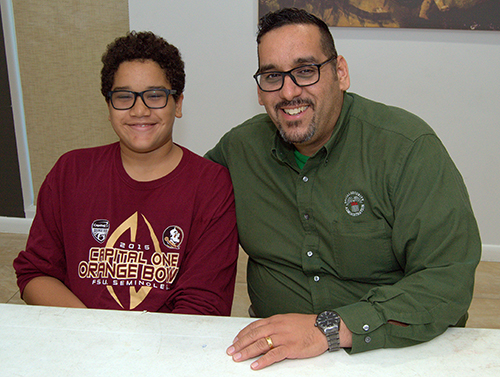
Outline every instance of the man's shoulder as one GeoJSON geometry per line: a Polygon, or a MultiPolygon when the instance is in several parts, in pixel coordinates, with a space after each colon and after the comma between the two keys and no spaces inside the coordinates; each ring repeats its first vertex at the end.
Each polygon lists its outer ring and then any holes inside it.
{"type": "Polygon", "coordinates": [[[262,151],[271,149],[273,144],[276,133],[276,128],[274,124],[267,114],[258,114],[228,131],[220,140],[215,147],[210,150],[205,154],[205,158],[220,164],[229,168],[232,162],[240,161],[248,156],[258,156],[262,151]]]}
{"type": "Polygon", "coordinates": [[[184,154],[183,159],[186,165],[189,166],[189,171],[197,176],[202,170],[205,174],[212,175],[216,175],[220,174],[227,175],[229,174],[226,168],[217,163],[205,158],[198,154],[183,146],[180,146],[184,154]]]}
{"type": "Polygon", "coordinates": [[[353,99],[350,120],[357,120],[363,126],[378,132],[383,132],[391,135],[403,137],[411,140],[415,140],[423,135],[435,135],[434,130],[422,119],[418,116],[402,108],[374,101],[355,94],[349,94],[353,99]]]}
{"type": "Polygon", "coordinates": [[[258,114],[250,118],[239,125],[231,129],[228,133],[234,137],[262,136],[274,135],[276,128],[267,113],[261,113],[263,114],[258,114]]]}

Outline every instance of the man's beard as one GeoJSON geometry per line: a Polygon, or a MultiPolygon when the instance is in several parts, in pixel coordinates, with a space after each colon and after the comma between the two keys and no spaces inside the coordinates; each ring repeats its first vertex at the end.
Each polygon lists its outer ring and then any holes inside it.
{"type": "MultiPolygon", "coordinates": [[[[288,132],[283,128],[282,123],[277,123],[277,127],[280,134],[283,140],[288,143],[293,144],[299,144],[304,143],[310,140],[314,135],[316,131],[315,117],[314,115],[311,121],[304,133],[292,132],[300,128],[301,121],[286,122],[288,132]]],[[[274,107],[277,114],[281,107],[292,106],[299,106],[304,105],[313,106],[312,101],[304,100],[293,100],[289,102],[282,102],[274,107]]]]}
{"type": "Polygon", "coordinates": [[[286,142],[292,144],[299,144],[304,143],[310,140],[314,135],[316,131],[315,119],[313,118],[304,133],[300,133],[294,132],[293,133],[294,129],[298,129],[300,125],[300,122],[287,122],[288,132],[284,130],[281,123],[278,123],[277,127],[282,138],[286,142]]]}

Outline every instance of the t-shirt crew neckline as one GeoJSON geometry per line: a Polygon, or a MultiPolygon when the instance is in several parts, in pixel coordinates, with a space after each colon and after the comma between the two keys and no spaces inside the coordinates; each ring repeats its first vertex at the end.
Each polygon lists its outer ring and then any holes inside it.
{"type": "Polygon", "coordinates": [[[130,187],[137,190],[150,190],[155,189],[161,186],[169,183],[177,178],[184,168],[188,161],[189,157],[189,151],[186,150],[186,148],[176,144],[178,146],[183,150],[183,154],[181,160],[177,166],[170,173],[163,177],[150,181],[139,181],[135,180],[129,176],[124,167],[122,162],[121,155],[121,151],[120,146],[118,141],[116,144],[114,155],[114,167],[118,173],[119,177],[130,187]]]}

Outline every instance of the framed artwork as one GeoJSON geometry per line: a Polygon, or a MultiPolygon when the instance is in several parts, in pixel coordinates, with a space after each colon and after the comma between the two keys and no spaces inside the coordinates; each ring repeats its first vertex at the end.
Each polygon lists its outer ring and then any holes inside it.
{"type": "Polygon", "coordinates": [[[495,0],[259,0],[259,18],[270,11],[274,11],[286,7],[295,7],[304,9],[324,20],[330,26],[353,27],[421,28],[444,29],[480,30],[500,30],[500,0],[495,0]]]}

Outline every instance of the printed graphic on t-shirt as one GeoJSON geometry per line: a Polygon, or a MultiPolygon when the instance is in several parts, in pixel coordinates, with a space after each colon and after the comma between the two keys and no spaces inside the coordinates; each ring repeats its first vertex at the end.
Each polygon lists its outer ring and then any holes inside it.
{"type": "Polygon", "coordinates": [[[102,243],[106,240],[107,234],[108,234],[110,225],[108,220],[102,219],[98,219],[100,220],[96,220],[92,223],[91,232],[92,230],[92,235],[97,242],[102,243]]]}
{"type": "Polygon", "coordinates": [[[167,227],[163,233],[163,241],[164,245],[171,249],[179,249],[183,240],[184,236],[182,229],[179,227],[174,225],[172,226],[167,227]]]}
{"type": "MultiPolygon", "coordinates": [[[[144,301],[153,288],[167,290],[176,278],[179,268],[179,253],[166,253],[161,250],[160,242],[156,236],[152,227],[145,216],[136,212],[119,226],[110,234],[104,247],[93,247],[89,250],[88,261],[81,261],[79,265],[79,277],[83,279],[92,279],[92,284],[105,285],[109,293],[120,306],[125,309],[134,309],[144,301]],[[149,232],[149,242],[143,245],[136,243],[139,221],[144,221],[149,232]],[[129,286],[130,299],[128,307],[120,299],[115,289],[129,286]],[[123,237],[128,231],[130,235],[130,242],[124,242],[123,237]]],[[[95,220],[92,226],[92,235],[99,241],[94,234],[94,224],[98,224],[97,228],[103,229],[106,220],[95,220]]],[[[174,226],[182,236],[174,239],[178,240],[178,246],[182,241],[183,233],[180,227],[174,226]]]]}

